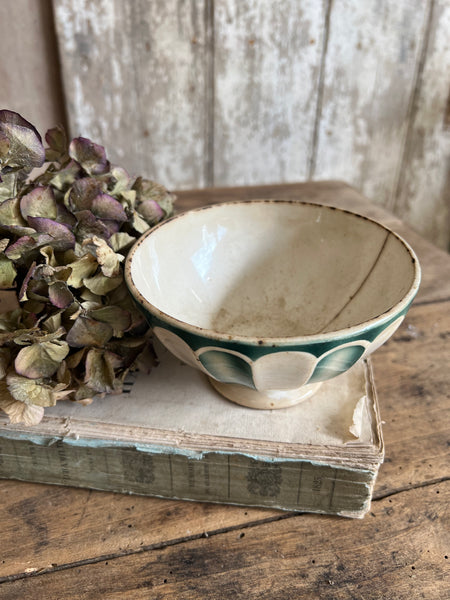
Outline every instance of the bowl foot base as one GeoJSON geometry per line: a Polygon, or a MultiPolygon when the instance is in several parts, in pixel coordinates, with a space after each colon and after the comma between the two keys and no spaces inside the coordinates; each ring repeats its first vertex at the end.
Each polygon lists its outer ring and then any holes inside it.
{"type": "Polygon", "coordinates": [[[318,389],[321,386],[322,382],[313,383],[294,390],[273,390],[264,392],[260,392],[242,385],[230,383],[223,383],[211,378],[208,378],[213,387],[223,396],[232,401],[243,406],[256,409],[267,409],[271,410],[293,406],[311,397],[318,389]]]}

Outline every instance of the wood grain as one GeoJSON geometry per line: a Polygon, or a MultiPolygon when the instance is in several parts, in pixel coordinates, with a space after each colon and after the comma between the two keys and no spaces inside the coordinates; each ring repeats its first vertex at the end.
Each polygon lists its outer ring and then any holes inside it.
{"type": "Polygon", "coordinates": [[[314,128],[327,2],[311,0],[284,0],[282,11],[277,0],[265,1],[263,8],[259,0],[220,0],[215,2],[214,25],[214,185],[262,183],[298,181],[307,178],[314,128]]]}
{"type": "Polygon", "coordinates": [[[237,531],[233,531],[113,559],[99,559],[96,563],[75,565],[55,572],[1,584],[0,593],[10,600],[43,595],[49,600],[59,598],[83,600],[98,599],[182,598],[186,600],[237,598],[281,599],[300,597],[341,600],[360,598],[367,600],[399,600],[413,598],[443,598],[448,590],[448,538],[450,487],[447,482],[402,493],[374,503],[372,513],[361,522],[308,515],[295,516],[275,523],[260,524],[237,531]]]}
{"type": "Polygon", "coordinates": [[[0,107],[18,112],[34,124],[43,136],[49,127],[65,122],[65,110],[63,105],[62,90],[59,70],[57,45],[53,25],[51,0],[3,0],[0,4],[0,63],[0,107]]]}
{"type": "Polygon", "coordinates": [[[255,521],[281,518],[278,511],[176,501],[61,487],[0,480],[0,504],[3,513],[0,565],[0,578],[23,573],[33,573],[67,563],[94,559],[99,556],[117,555],[140,551],[143,547],[154,546],[198,536],[218,530],[244,526],[255,521]]]}
{"type": "Polygon", "coordinates": [[[441,73],[450,73],[450,3],[446,0],[434,0],[429,22],[428,43],[423,53],[416,92],[414,96],[404,156],[396,192],[391,205],[392,209],[429,239],[442,248],[450,249],[450,124],[448,120],[448,103],[450,96],[449,77],[443,77],[441,73]]]}
{"type": "Polygon", "coordinates": [[[174,1],[162,2],[107,0],[54,0],[56,18],[63,70],[65,91],[71,134],[91,137],[105,146],[111,159],[130,169],[133,173],[155,178],[169,186],[205,186],[205,169],[204,158],[207,146],[207,133],[205,117],[207,113],[207,60],[209,40],[205,23],[205,2],[201,0],[191,3],[174,1]]]}
{"type": "Polygon", "coordinates": [[[323,100],[314,173],[316,179],[337,178],[343,179],[362,190],[368,197],[383,205],[389,202],[395,182],[405,136],[410,96],[414,90],[416,68],[426,15],[427,2],[372,0],[356,3],[351,0],[342,0],[333,3],[330,18],[330,29],[325,63],[323,100]]]}

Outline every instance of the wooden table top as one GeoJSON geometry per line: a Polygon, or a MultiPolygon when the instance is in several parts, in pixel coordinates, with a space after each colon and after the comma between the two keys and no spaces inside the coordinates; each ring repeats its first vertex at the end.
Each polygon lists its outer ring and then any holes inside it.
{"type": "Polygon", "coordinates": [[[381,220],[409,241],[417,253],[423,269],[423,281],[416,301],[396,335],[374,354],[373,361],[381,411],[386,451],[385,463],[381,466],[370,513],[362,520],[270,510],[166,500],[4,480],[0,482],[0,599],[165,599],[196,599],[255,598],[266,600],[299,598],[316,599],[388,599],[445,598],[450,588],[449,567],[450,539],[449,516],[449,421],[450,257],[406,227],[400,220],[364,199],[357,191],[338,181],[301,184],[179,192],[178,207],[183,210],[207,203],[249,198],[295,198],[340,206],[381,220]]]}

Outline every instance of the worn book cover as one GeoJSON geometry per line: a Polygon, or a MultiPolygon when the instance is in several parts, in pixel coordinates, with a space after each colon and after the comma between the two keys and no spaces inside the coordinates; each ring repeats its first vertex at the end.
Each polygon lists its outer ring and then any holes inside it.
{"type": "Polygon", "coordinates": [[[362,517],[369,508],[374,483],[383,455],[381,427],[370,364],[363,362],[337,378],[324,383],[316,394],[297,406],[276,410],[255,410],[238,406],[223,398],[214,390],[203,374],[181,363],[164,350],[160,350],[161,364],[149,374],[133,374],[128,378],[123,394],[95,400],[89,407],[62,400],[46,411],[43,422],[33,427],[9,424],[6,415],[0,415],[0,477],[121,492],[191,500],[237,504],[362,517]]]}

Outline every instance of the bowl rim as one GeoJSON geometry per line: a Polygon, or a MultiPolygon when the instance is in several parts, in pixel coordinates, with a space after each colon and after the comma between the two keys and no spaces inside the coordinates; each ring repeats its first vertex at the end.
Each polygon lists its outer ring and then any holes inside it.
{"type": "Polygon", "coordinates": [[[252,345],[265,346],[300,345],[304,344],[326,342],[349,337],[385,323],[409,306],[413,300],[419,288],[421,280],[421,268],[417,256],[407,241],[389,227],[367,216],[345,209],[331,205],[292,199],[256,199],[220,202],[207,205],[179,213],[157,224],[141,235],[128,252],[125,262],[124,271],[126,284],[130,292],[138,303],[154,316],[179,330],[220,342],[235,342],[252,345]],[[222,209],[231,206],[257,204],[281,204],[289,205],[300,205],[307,206],[345,213],[357,218],[368,221],[381,228],[389,235],[395,236],[406,249],[414,266],[414,275],[412,283],[406,294],[399,301],[386,311],[370,319],[351,326],[334,330],[307,335],[295,336],[269,337],[265,336],[259,337],[224,333],[192,324],[172,316],[156,307],[141,294],[133,280],[131,271],[133,258],[140,245],[157,230],[163,227],[169,226],[175,221],[193,213],[199,213],[207,210],[222,209]]]}

